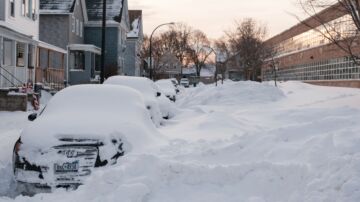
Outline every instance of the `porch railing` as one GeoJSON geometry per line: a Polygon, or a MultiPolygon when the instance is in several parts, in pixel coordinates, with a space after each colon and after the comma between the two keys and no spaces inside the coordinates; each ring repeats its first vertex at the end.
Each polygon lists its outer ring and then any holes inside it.
{"type": "Polygon", "coordinates": [[[22,86],[22,85],[27,83],[27,75],[28,71],[27,68],[23,67],[18,67],[10,66],[6,67],[0,66],[0,78],[1,84],[0,82],[0,87],[17,87],[22,86]]]}
{"type": "Polygon", "coordinates": [[[36,68],[36,82],[38,83],[42,83],[46,86],[58,91],[59,90],[63,89],[65,87],[64,84],[65,74],[64,69],[48,68],[44,69],[38,68],[36,68]]]}

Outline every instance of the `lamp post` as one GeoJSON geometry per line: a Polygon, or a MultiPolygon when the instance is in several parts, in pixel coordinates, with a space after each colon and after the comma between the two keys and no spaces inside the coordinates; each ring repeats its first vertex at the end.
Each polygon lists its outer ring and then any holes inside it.
{"type": "Polygon", "coordinates": [[[106,37],[105,38],[106,30],[106,0],[103,0],[103,7],[102,24],[102,28],[101,49],[101,61],[100,78],[100,83],[102,84],[104,82],[105,76],[104,70],[106,69],[104,68],[105,62],[105,53],[106,45],[105,47],[106,37]]]}
{"type": "Polygon", "coordinates": [[[154,29],[150,37],[150,45],[149,50],[150,48],[149,53],[150,59],[149,63],[150,62],[149,68],[150,67],[149,77],[153,80],[154,79],[152,62],[152,39],[153,35],[157,29],[158,29],[163,26],[168,25],[172,25],[176,24],[173,22],[169,22],[171,23],[167,23],[161,24],[154,29]]]}

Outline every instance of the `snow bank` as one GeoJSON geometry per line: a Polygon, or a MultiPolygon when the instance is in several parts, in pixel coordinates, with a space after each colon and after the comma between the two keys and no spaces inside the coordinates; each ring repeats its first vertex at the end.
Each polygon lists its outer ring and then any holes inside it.
{"type": "Polygon", "coordinates": [[[243,82],[239,82],[225,81],[224,85],[218,85],[217,88],[214,84],[212,85],[201,85],[197,88],[192,88],[188,91],[184,97],[184,99],[180,100],[181,106],[185,106],[208,105],[244,105],[257,104],[269,102],[273,102],[278,100],[284,98],[283,92],[279,89],[270,85],[247,81],[243,82]]]}
{"type": "MultiPolygon", "coordinates": [[[[168,143],[155,150],[142,153],[131,153],[119,159],[117,165],[97,170],[78,191],[70,192],[59,190],[52,194],[40,194],[31,198],[19,196],[14,201],[106,201],[159,202],[175,201],[180,202],[196,201],[257,202],[317,202],[321,201],[332,202],[360,202],[360,135],[360,89],[354,89],[321,87],[295,82],[280,83],[278,89],[270,84],[261,84],[249,82],[227,82],[219,87],[212,85],[202,85],[198,88],[190,88],[181,93],[178,105],[179,109],[177,116],[167,122],[166,126],[159,128],[160,132],[169,139],[168,143]]],[[[7,167],[3,167],[0,172],[6,173],[7,167]]],[[[4,201],[12,201],[11,199],[0,198],[4,201]]],[[[3,181],[4,187],[7,181],[3,181]]]]}

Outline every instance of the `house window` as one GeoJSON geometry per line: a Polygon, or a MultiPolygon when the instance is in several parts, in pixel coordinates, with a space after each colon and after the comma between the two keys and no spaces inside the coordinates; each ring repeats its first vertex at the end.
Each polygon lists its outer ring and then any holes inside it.
{"type": "Polygon", "coordinates": [[[13,17],[15,17],[15,0],[10,0],[10,15],[13,17]]]}
{"type": "Polygon", "coordinates": [[[13,41],[4,38],[3,41],[3,65],[6,66],[12,66],[13,64],[12,60],[13,52],[13,41]]]}
{"type": "Polygon", "coordinates": [[[80,22],[80,37],[83,37],[83,22],[80,22]]]}
{"type": "Polygon", "coordinates": [[[35,22],[36,18],[36,0],[32,0],[32,10],[31,17],[35,22]]]}
{"type": "Polygon", "coordinates": [[[76,19],[74,18],[76,17],[72,16],[72,32],[75,33],[75,28],[76,30],[75,23],[76,19]]]}
{"type": "Polygon", "coordinates": [[[26,16],[26,9],[27,11],[26,4],[26,0],[22,0],[21,12],[22,16],[26,16]]]}
{"type": "Polygon", "coordinates": [[[22,4],[21,11],[22,16],[32,19],[32,20],[36,20],[36,0],[21,0],[22,4]]]}
{"type": "Polygon", "coordinates": [[[24,67],[25,65],[25,44],[23,43],[17,43],[16,46],[16,66],[19,67],[24,67]]]}
{"type": "Polygon", "coordinates": [[[70,68],[73,70],[85,70],[85,56],[83,52],[79,51],[71,51],[70,54],[70,68]]]}
{"type": "Polygon", "coordinates": [[[80,27],[79,29],[80,25],[79,27],[79,21],[80,20],[76,19],[76,35],[80,35],[79,34],[80,27]]]}

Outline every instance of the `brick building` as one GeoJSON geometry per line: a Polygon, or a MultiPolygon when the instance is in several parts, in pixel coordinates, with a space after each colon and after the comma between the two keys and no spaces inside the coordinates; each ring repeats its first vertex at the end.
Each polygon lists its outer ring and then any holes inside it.
{"type": "MultiPolygon", "coordinates": [[[[313,84],[335,86],[352,87],[360,87],[360,67],[354,64],[353,60],[349,56],[347,52],[341,50],[339,47],[332,43],[316,30],[322,31],[324,28],[315,17],[311,17],[265,42],[274,49],[276,53],[274,57],[268,59],[266,64],[262,69],[262,79],[265,81],[275,79],[275,68],[277,71],[277,79],[282,81],[295,80],[302,81],[313,84]]],[[[321,18],[323,22],[336,28],[342,34],[348,34],[354,31],[354,25],[351,16],[342,11],[338,5],[335,5],[318,13],[316,17],[321,18]]],[[[360,47],[356,42],[353,49],[356,53],[360,53],[360,47]]]]}

